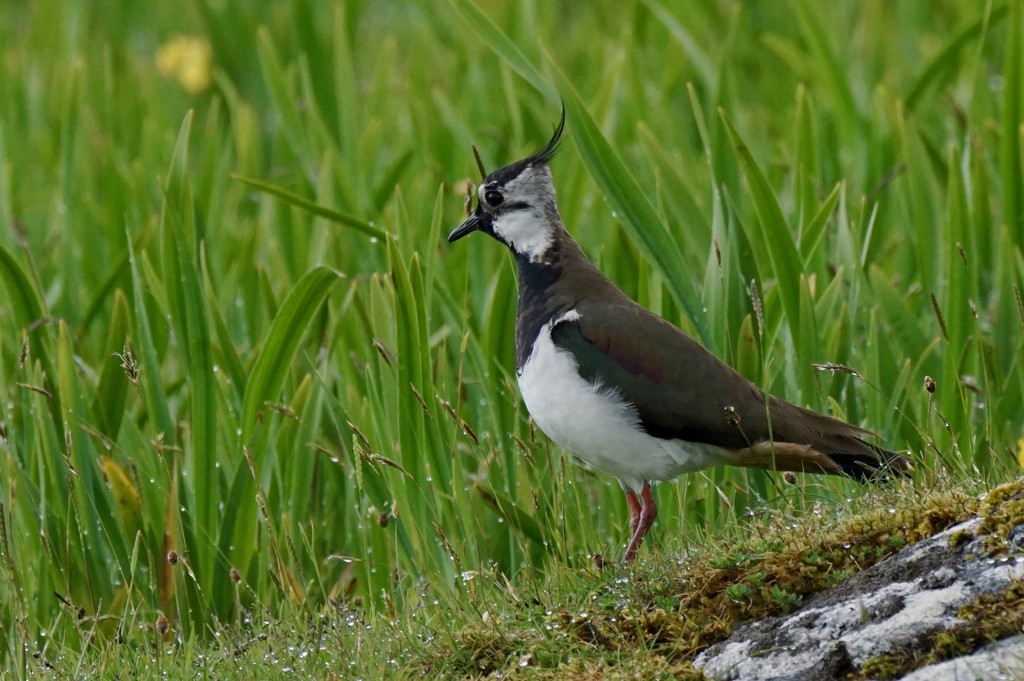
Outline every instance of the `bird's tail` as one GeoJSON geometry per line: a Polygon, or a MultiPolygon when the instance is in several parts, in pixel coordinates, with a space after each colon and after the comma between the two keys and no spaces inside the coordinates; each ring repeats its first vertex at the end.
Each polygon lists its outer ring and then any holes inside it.
{"type": "Polygon", "coordinates": [[[909,476],[913,471],[913,465],[911,460],[905,456],[865,442],[858,442],[871,450],[871,454],[841,451],[832,453],[828,455],[840,470],[841,474],[854,478],[862,482],[885,481],[897,476],[909,476]]]}
{"type": "Polygon", "coordinates": [[[896,476],[907,476],[914,470],[910,459],[902,455],[868,443],[858,438],[841,438],[829,447],[765,441],[744,449],[731,451],[735,459],[727,462],[733,465],[783,471],[818,473],[847,476],[862,482],[873,482],[889,480],[896,476]]]}

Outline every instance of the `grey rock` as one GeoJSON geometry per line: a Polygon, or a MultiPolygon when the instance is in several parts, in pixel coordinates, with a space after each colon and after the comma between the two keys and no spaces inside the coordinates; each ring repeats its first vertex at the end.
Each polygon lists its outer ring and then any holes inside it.
{"type": "Polygon", "coordinates": [[[1024,636],[1018,636],[990,644],[970,655],[932,665],[907,674],[902,681],[1019,681],[1024,678],[1024,636]]]}
{"type": "MultiPolygon", "coordinates": [[[[1024,578],[1024,556],[998,559],[967,559],[981,547],[981,539],[956,548],[949,541],[954,532],[975,532],[982,521],[976,517],[911,546],[826,591],[817,594],[789,616],[752,622],[738,628],[731,637],[704,650],[693,663],[714,681],[824,681],[842,679],[859,670],[865,661],[884,654],[921,648],[921,639],[937,631],[946,630],[964,622],[955,615],[960,608],[982,594],[1003,591],[1011,581],[1024,578]]],[[[976,679],[1024,679],[1024,636],[997,642],[960,659],[942,662],[910,673],[904,678],[919,681],[966,681],[976,679]]]]}

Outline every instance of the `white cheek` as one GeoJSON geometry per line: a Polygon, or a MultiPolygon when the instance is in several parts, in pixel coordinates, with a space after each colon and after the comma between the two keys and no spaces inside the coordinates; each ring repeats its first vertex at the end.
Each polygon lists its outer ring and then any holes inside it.
{"type": "Polygon", "coordinates": [[[500,216],[494,222],[494,233],[503,240],[517,253],[524,255],[531,261],[536,262],[541,260],[551,245],[552,239],[551,232],[537,216],[528,210],[520,210],[500,216]]]}

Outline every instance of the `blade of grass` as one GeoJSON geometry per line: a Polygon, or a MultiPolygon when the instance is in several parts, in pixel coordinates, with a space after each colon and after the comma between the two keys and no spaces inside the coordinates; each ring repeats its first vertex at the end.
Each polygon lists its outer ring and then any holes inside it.
{"type": "Polygon", "coordinates": [[[339,273],[327,267],[317,267],[302,276],[285,299],[275,317],[254,365],[250,373],[243,400],[240,441],[244,443],[250,439],[257,421],[258,415],[265,401],[276,401],[303,334],[331,290],[341,277],[339,273]]]}
{"type": "Polygon", "coordinates": [[[60,395],[64,411],[63,430],[65,440],[67,462],[73,469],[71,480],[74,487],[78,519],[86,533],[83,550],[92,554],[97,578],[92,585],[95,609],[112,592],[115,580],[98,576],[112,570],[122,581],[130,578],[128,541],[118,526],[108,489],[104,482],[94,447],[84,427],[83,415],[88,413],[84,407],[75,364],[69,329],[63,320],[58,329],[56,388],[60,395]]]}
{"type": "Polygon", "coordinates": [[[213,285],[210,278],[207,258],[204,257],[202,270],[204,291],[207,303],[206,307],[212,322],[217,341],[213,348],[213,354],[219,368],[223,368],[230,381],[236,397],[239,401],[243,398],[247,377],[244,368],[237,352],[222,311],[218,307],[213,285]]]}
{"type": "Polygon", "coordinates": [[[952,39],[931,59],[914,80],[904,99],[906,109],[913,112],[925,93],[940,79],[955,68],[960,60],[962,50],[980,36],[983,36],[1006,17],[1011,3],[998,6],[989,11],[990,3],[985,3],[986,10],[982,17],[968,26],[952,39]]]}
{"type": "Polygon", "coordinates": [[[155,433],[168,447],[173,447],[176,441],[176,434],[171,416],[164,384],[161,378],[160,365],[147,309],[144,299],[144,284],[139,272],[134,247],[128,242],[129,262],[132,279],[132,293],[133,305],[135,350],[138,354],[141,386],[147,409],[148,418],[152,421],[155,433]]]}
{"type": "Polygon", "coordinates": [[[794,239],[771,187],[747,146],[724,113],[720,111],[720,117],[748,183],[757,217],[756,221],[742,222],[754,249],[754,256],[758,263],[758,270],[763,278],[772,277],[779,292],[783,310],[791,332],[795,338],[800,335],[800,299],[799,282],[803,267],[794,239]]]}
{"type": "Polygon", "coordinates": [[[131,366],[133,361],[129,348],[130,326],[130,314],[127,298],[121,290],[117,289],[114,294],[113,312],[107,328],[107,336],[100,377],[91,412],[95,417],[102,432],[112,441],[116,441],[124,414],[128,388],[132,381],[131,376],[125,374],[132,371],[131,366]]]}
{"type": "Polygon", "coordinates": [[[496,25],[470,0],[449,0],[456,12],[477,34],[488,48],[505,61],[510,67],[539,92],[550,102],[558,102],[558,94],[548,81],[509,37],[496,25]]]}
{"type": "Polygon", "coordinates": [[[1002,110],[1000,125],[1001,137],[999,145],[1000,171],[1002,182],[1003,220],[1008,225],[1018,244],[1024,244],[1024,170],[1021,147],[1023,137],[1021,121],[1024,116],[1024,9],[1021,2],[1012,2],[1008,26],[1008,42],[1004,64],[1002,110]]]}
{"type": "Polygon", "coordinates": [[[826,22],[818,15],[822,7],[812,0],[800,0],[794,5],[803,36],[809,44],[811,53],[809,61],[822,70],[821,85],[831,92],[830,99],[836,103],[836,114],[851,130],[855,129],[861,120],[859,107],[851,87],[848,70],[839,64],[841,60],[834,50],[838,43],[826,30],[826,22]]]}
{"type": "Polygon", "coordinates": [[[204,538],[215,536],[218,523],[219,472],[216,465],[217,451],[217,385],[215,380],[209,328],[200,278],[195,208],[189,178],[189,142],[193,117],[189,112],[182,123],[171,160],[160,219],[160,235],[165,294],[178,343],[176,349],[186,373],[190,424],[185,473],[205,483],[192,486],[190,495],[183,495],[182,499],[194,519],[194,530],[203,540],[192,549],[192,564],[204,590],[221,605],[214,610],[221,611],[230,601],[223,592],[228,583],[226,574],[219,574],[220,588],[215,588],[215,577],[213,544],[204,538]]]}
{"type": "Polygon", "coordinates": [[[708,90],[713,90],[717,78],[717,70],[713,67],[711,57],[705,52],[691,32],[679,22],[671,12],[655,0],[643,0],[643,3],[647,8],[667,30],[669,34],[689,58],[700,77],[702,86],[708,90]]]}
{"type": "Polygon", "coordinates": [[[802,231],[800,241],[800,254],[805,265],[809,267],[811,260],[818,249],[826,232],[826,228],[835,211],[841,196],[843,187],[842,183],[838,183],[821,203],[817,211],[802,231]]]}
{"type": "MultiPolygon", "coordinates": [[[[33,357],[38,360],[48,381],[54,381],[56,376],[46,343],[45,316],[42,298],[12,254],[0,245],[0,279],[3,283],[14,314],[14,318],[23,333],[20,343],[27,343],[33,357]]],[[[48,403],[54,424],[61,424],[61,405],[58,395],[48,403]]],[[[24,351],[19,347],[19,354],[24,351]]]]}
{"type": "Polygon", "coordinates": [[[384,231],[363,220],[332,210],[275,185],[259,180],[232,174],[232,178],[265,193],[269,194],[312,214],[339,224],[345,225],[369,236],[383,240],[387,236],[384,231]]]}

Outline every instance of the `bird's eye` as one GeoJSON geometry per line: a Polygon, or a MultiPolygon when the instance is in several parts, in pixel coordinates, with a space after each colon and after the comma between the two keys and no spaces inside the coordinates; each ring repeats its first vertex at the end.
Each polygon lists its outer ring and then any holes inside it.
{"type": "Polygon", "coordinates": [[[487,204],[491,206],[498,206],[504,201],[504,197],[499,191],[491,189],[485,192],[484,197],[487,204]]]}

